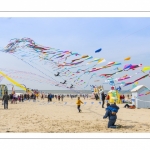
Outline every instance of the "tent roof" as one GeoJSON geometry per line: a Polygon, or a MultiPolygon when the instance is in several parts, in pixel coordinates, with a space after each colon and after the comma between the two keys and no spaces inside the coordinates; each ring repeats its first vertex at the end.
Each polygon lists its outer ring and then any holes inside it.
{"type": "Polygon", "coordinates": [[[138,86],[132,89],[131,92],[135,92],[139,90],[144,87],[147,88],[146,86],[142,85],[138,85],[138,86]]]}

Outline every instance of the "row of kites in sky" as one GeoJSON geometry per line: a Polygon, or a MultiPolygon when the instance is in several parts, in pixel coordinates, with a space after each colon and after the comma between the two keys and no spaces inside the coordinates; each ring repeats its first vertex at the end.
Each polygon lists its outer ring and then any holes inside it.
{"type": "MultiPolygon", "coordinates": [[[[77,52],[73,52],[68,50],[64,51],[54,48],[42,46],[36,43],[30,38],[15,39],[10,40],[9,44],[3,49],[0,51],[3,52],[8,53],[19,59],[33,68],[39,71],[40,75],[30,72],[21,71],[13,69],[0,68],[1,72],[0,73],[0,81],[2,81],[6,76],[9,81],[21,87],[20,85],[12,80],[12,78],[18,78],[18,79],[34,81],[40,83],[46,83],[55,86],[59,87],[73,90],[78,92],[78,90],[86,90],[88,87],[95,88],[97,83],[104,82],[101,84],[109,84],[112,86],[117,85],[116,89],[120,90],[124,87],[131,85],[134,87],[138,84],[138,81],[143,79],[149,76],[149,73],[145,73],[150,70],[150,66],[143,67],[142,64],[123,64],[123,67],[121,68],[122,63],[116,62],[115,61],[109,62],[105,65],[100,65],[107,61],[103,58],[93,58],[93,56],[86,55],[82,55],[77,52]],[[107,68],[111,68],[111,73],[103,74],[98,73],[101,69],[104,73],[107,68]],[[140,78],[135,79],[131,82],[126,82],[132,78],[139,74],[141,74],[140,78]],[[133,71],[132,75],[127,75],[128,71],[133,71]],[[124,71],[126,75],[122,76],[119,74],[124,71]],[[135,69],[138,72],[134,72],[135,69]]],[[[125,63],[131,59],[131,56],[123,59],[124,63],[125,63]]],[[[96,53],[100,53],[102,50],[102,48],[98,48],[100,49],[93,51],[96,53]]]]}

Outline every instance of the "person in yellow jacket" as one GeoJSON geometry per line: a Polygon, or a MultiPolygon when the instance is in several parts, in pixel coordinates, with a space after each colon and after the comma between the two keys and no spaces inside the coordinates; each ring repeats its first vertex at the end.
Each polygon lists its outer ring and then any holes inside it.
{"type": "Polygon", "coordinates": [[[80,114],[81,110],[80,107],[82,102],[83,105],[83,103],[80,99],[80,97],[78,97],[78,99],[76,103],[77,104],[77,108],[80,114]]]}
{"type": "Polygon", "coordinates": [[[122,102],[120,98],[120,95],[118,91],[113,88],[115,87],[111,87],[111,90],[109,91],[106,99],[108,100],[110,104],[115,104],[113,103],[121,104],[122,102]]]}

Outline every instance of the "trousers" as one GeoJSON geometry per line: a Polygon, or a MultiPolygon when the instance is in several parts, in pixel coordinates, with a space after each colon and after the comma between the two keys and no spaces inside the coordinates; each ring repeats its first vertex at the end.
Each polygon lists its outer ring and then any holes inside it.
{"type": "Polygon", "coordinates": [[[116,125],[115,124],[116,120],[109,120],[108,124],[108,128],[116,128],[116,125]]]}
{"type": "Polygon", "coordinates": [[[80,106],[81,105],[77,105],[77,108],[79,112],[81,111],[80,106]]]}
{"type": "Polygon", "coordinates": [[[8,101],[5,101],[4,99],[4,109],[8,109],[8,101]]]}
{"type": "Polygon", "coordinates": [[[102,108],[104,108],[104,106],[105,100],[102,100],[102,108]]]}

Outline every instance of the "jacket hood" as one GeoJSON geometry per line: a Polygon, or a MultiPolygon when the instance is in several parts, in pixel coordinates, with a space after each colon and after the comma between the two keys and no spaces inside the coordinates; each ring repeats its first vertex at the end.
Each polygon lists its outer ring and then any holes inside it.
{"type": "Polygon", "coordinates": [[[109,105],[106,109],[106,111],[110,111],[117,112],[119,108],[119,107],[115,105],[114,107],[110,106],[109,105]]]}
{"type": "Polygon", "coordinates": [[[118,109],[120,108],[116,105],[114,104],[112,104],[108,107],[112,107],[118,109]]]}

